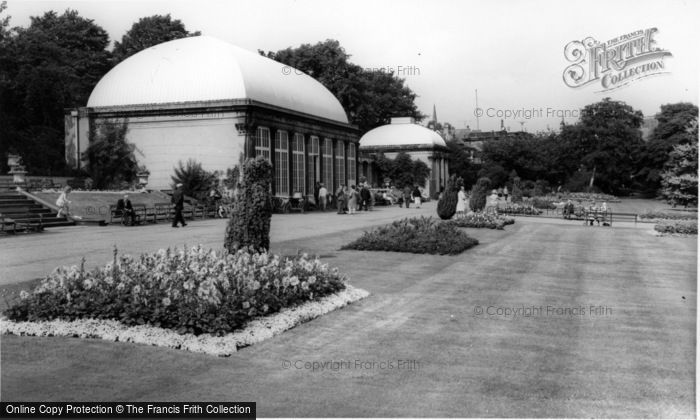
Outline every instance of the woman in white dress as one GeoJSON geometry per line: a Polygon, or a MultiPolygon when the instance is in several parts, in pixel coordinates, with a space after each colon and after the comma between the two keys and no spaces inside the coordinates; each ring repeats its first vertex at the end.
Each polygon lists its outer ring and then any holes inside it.
{"type": "Polygon", "coordinates": [[[466,210],[466,194],[464,186],[463,185],[458,193],[458,199],[457,203],[456,212],[458,217],[464,215],[466,210]]]}

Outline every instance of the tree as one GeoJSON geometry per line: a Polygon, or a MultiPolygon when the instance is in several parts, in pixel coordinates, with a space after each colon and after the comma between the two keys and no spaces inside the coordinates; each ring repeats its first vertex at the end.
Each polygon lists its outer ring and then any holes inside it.
{"type": "Polygon", "coordinates": [[[91,127],[90,144],[82,157],[88,162],[86,170],[93,181],[94,188],[99,189],[121,188],[124,183],[131,183],[137,178],[138,166],[134,153],[135,146],[126,141],[126,134],[128,130],[127,123],[119,121],[107,121],[97,129],[91,127]]]}
{"type": "Polygon", "coordinates": [[[230,253],[242,248],[251,248],[257,251],[265,251],[269,249],[270,238],[269,238],[272,207],[270,190],[272,179],[272,164],[261,156],[246,160],[243,166],[243,179],[238,198],[234,203],[233,211],[226,230],[225,247],[230,253]]]}
{"type": "Polygon", "coordinates": [[[216,176],[212,173],[207,171],[203,168],[201,163],[193,159],[188,159],[186,163],[179,161],[177,167],[174,168],[175,173],[171,178],[174,186],[179,183],[183,185],[182,190],[184,194],[195,198],[199,200],[203,200],[211,188],[216,185],[217,181],[216,176]]]}
{"type": "Polygon", "coordinates": [[[110,67],[110,53],[105,49],[110,41],[106,31],[91,20],[81,17],[76,11],[68,10],[61,15],[51,11],[40,17],[31,17],[30,27],[8,30],[8,17],[0,18],[0,110],[0,156],[10,151],[20,154],[31,173],[47,175],[66,173],[64,131],[64,109],[85,105],[94,86],[110,67]]]}
{"type": "Polygon", "coordinates": [[[681,143],[674,146],[666,163],[666,170],[661,176],[662,196],[674,205],[679,204],[686,206],[690,204],[697,205],[698,201],[698,127],[697,116],[693,123],[686,128],[685,132],[694,139],[691,143],[681,143]]]}
{"type": "Polygon", "coordinates": [[[637,152],[642,144],[640,127],[643,117],[642,113],[621,101],[614,101],[609,98],[605,98],[601,101],[587,106],[582,110],[579,122],[574,125],[565,125],[559,137],[563,147],[559,152],[580,163],[580,169],[590,170],[593,174],[591,181],[605,192],[614,193],[621,193],[630,187],[634,175],[637,171],[637,152]]]}
{"type": "Polygon", "coordinates": [[[413,160],[409,154],[405,152],[399,152],[394,159],[390,159],[381,153],[375,157],[375,167],[378,171],[377,178],[379,179],[390,178],[395,185],[400,187],[418,185],[424,185],[430,174],[430,169],[425,162],[417,159],[413,160]]]}
{"type": "Polygon", "coordinates": [[[469,187],[476,183],[481,165],[472,162],[470,154],[464,149],[462,141],[454,139],[446,141],[446,144],[450,151],[447,157],[449,172],[456,175],[463,180],[464,185],[469,187]]]}
{"type": "Polygon", "coordinates": [[[173,20],[169,14],[165,15],[156,15],[140,18],[138,22],[134,23],[129,31],[123,36],[121,42],[116,40],[113,52],[114,60],[114,65],[141,51],[152,46],[165,42],[192,36],[197,36],[202,35],[200,31],[191,32],[187,31],[183,22],[178,19],[173,20]]]}
{"type": "Polygon", "coordinates": [[[659,113],[655,117],[658,122],[649,139],[640,149],[640,168],[635,176],[649,191],[657,191],[661,186],[661,175],[671,152],[677,144],[690,144],[695,140],[687,128],[698,117],[698,107],[691,103],[663,104],[659,113]]]}
{"type": "MultiPolygon", "coordinates": [[[[389,123],[391,117],[400,116],[409,116],[420,122],[425,116],[419,112],[414,102],[417,95],[404,85],[404,80],[397,77],[391,72],[366,70],[349,61],[350,55],[345,52],[338,41],[330,39],[313,45],[304,44],[296,48],[289,48],[275,52],[259,53],[263,55],[297,69],[316,79],[336,96],[347,113],[351,123],[357,125],[362,133],[381,125],[389,123]]],[[[295,76],[293,71],[289,77],[295,76]]]]}

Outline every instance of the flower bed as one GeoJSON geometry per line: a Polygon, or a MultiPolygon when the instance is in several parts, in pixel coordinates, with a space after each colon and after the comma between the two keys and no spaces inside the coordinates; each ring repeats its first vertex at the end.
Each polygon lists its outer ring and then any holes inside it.
{"type": "Polygon", "coordinates": [[[693,235],[697,235],[698,231],[698,224],[697,220],[665,220],[655,225],[654,228],[657,232],[664,234],[674,234],[693,235]]]}
{"type": "Polygon", "coordinates": [[[88,272],[82,267],[59,267],[30,293],[22,291],[19,301],[4,312],[11,321],[43,321],[57,319],[70,320],[94,318],[115,320],[129,326],[148,324],[155,327],[170,329],[180,334],[207,334],[222,335],[240,328],[254,318],[338,292],[345,288],[344,276],[315,259],[309,259],[306,255],[284,259],[268,253],[252,253],[242,250],[232,254],[221,251],[204,250],[201,246],[173,251],[168,249],[134,258],[128,255],[118,256],[115,249],[114,261],[101,268],[88,272]]]}
{"type": "Polygon", "coordinates": [[[503,230],[505,225],[516,223],[513,218],[489,215],[482,213],[470,213],[468,215],[454,218],[451,220],[446,222],[458,227],[467,228],[486,228],[503,230]]]}
{"type": "Polygon", "coordinates": [[[582,201],[592,201],[612,203],[619,203],[622,201],[617,197],[612,195],[600,193],[571,192],[573,193],[562,193],[560,198],[560,194],[547,196],[542,198],[550,198],[557,201],[563,200],[582,201]]]}
{"type": "Polygon", "coordinates": [[[652,211],[647,211],[638,215],[641,222],[659,222],[665,220],[697,220],[698,216],[698,212],[680,212],[652,211]]]}
{"type": "Polygon", "coordinates": [[[272,337],[305,322],[368,296],[368,292],[348,285],[345,289],[316,301],[307,302],[295,307],[282,309],[280,312],[250,321],[245,328],[223,336],[204,334],[197,336],[193,334],[179,334],[172,330],[143,325],[127,326],[115,320],[81,319],[70,321],[56,320],[36,322],[15,322],[0,318],[0,333],[30,336],[60,336],[103,339],[110,341],[129,342],[166,347],[221,356],[229,356],[239,348],[251,345],[272,337]]]}
{"type": "Polygon", "coordinates": [[[388,251],[430,254],[457,254],[478,244],[478,240],[470,237],[455,226],[447,223],[440,223],[431,217],[422,217],[420,218],[409,218],[400,220],[364,233],[360,238],[342,247],[341,249],[388,251]]]}
{"type": "Polygon", "coordinates": [[[518,203],[508,203],[507,207],[503,208],[499,207],[497,210],[499,214],[518,215],[538,215],[543,213],[543,211],[534,207],[531,205],[526,205],[518,203]]]}

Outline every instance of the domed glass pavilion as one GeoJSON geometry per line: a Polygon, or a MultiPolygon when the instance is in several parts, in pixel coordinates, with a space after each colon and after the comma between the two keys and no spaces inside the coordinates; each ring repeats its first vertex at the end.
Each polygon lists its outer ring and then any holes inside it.
{"type": "Polygon", "coordinates": [[[128,58],[108,72],[94,88],[86,107],[66,110],[66,160],[75,167],[85,166],[80,157],[93,139],[89,137],[107,122],[116,121],[127,123],[127,141],[135,145],[137,161],[150,171],[149,189],[169,189],[174,168],[180,160],[195,159],[208,171],[224,171],[238,163],[241,157],[266,156],[276,168],[272,191],[279,196],[289,196],[297,192],[312,195],[314,182],[324,182],[328,188],[356,182],[358,129],[349,124],[345,111],[333,94],[313,78],[283,64],[212,37],[198,36],[171,41],[148,48],[128,58]]]}
{"type": "Polygon", "coordinates": [[[443,138],[436,132],[427,128],[414,123],[413,119],[409,117],[392,118],[391,124],[381,126],[369,131],[360,138],[360,150],[362,155],[360,159],[360,173],[374,184],[381,184],[383,180],[376,179],[377,171],[373,169],[371,155],[379,153],[383,153],[386,157],[394,159],[399,152],[407,152],[412,158],[425,162],[431,170],[430,176],[423,187],[430,197],[434,197],[446,183],[448,176],[448,169],[447,156],[449,151],[443,138]]]}

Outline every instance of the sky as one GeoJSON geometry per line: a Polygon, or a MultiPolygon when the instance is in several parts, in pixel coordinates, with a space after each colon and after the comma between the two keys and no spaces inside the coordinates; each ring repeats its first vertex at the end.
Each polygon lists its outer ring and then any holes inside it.
{"type": "MultiPolygon", "coordinates": [[[[498,130],[501,124],[513,131],[522,129],[532,132],[558,128],[562,118],[568,123],[575,122],[582,107],[607,97],[625,102],[649,117],[656,114],[662,104],[681,102],[698,103],[700,26],[697,22],[700,2],[671,0],[598,1],[502,0],[480,1],[436,0],[347,0],[119,1],[28,1],[10,0],[5,13],[11,15],[11,26],[28,26],[31,18],[52,9],[60,13],[69,8],[94,21],[108,32],[112,41],[119,40],[138,18],[165,13],[184,22],[187,29],[216,37],[252,51],[272,51],[332,39],[338,40],[355,64],[374,71],[393,70],[418,96],[415,102],[422,113],[431,115],[435,105],[439,122],[448,122],[457,128],[498,130]],[[653,46],[671,54],[648,61],[649,65],[631,64],[621,70],[607,72],[608,76],[634,68],[641,77],[626,84],[608,79],[608,86],[616,89],[604,91],[600,79],[580,87],[570,87],[564,81],[564,71],[572,64],[565,56],[565,47],[571,42],[592,38],[614,48],[616,38],[640,39],[636,34],[655,27],[653,46]]],[[[591,61],[589,55],[582,68],[587,69],[591,61]]]]}

